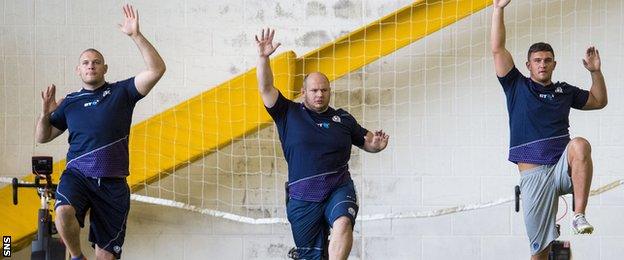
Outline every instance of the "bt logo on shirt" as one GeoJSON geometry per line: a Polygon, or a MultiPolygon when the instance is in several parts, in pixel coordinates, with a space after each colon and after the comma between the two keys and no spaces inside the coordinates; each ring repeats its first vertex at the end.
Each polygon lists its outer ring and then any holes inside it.
{"type": "Polygon", "coordinates": [[[553,100],[554,98],[554,94],[539,94],[539,97],[543,99],[553,100]]]}
{"type": "Polygon", "coordinates": [[[84,105],[82,106],[87,107],[94,106],[98,104],[99,100],[95,100],[93,101],[84,103],[84,105]]]}
{"type": "Polygon", "coordinates": [[[328,129],[330,124],[328,123],[317,123],[316,125],[319,127],[323,128],[328,129]]]}

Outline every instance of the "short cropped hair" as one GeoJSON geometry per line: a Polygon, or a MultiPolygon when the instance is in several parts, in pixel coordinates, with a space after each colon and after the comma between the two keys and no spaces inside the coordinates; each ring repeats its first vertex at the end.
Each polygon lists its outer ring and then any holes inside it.
{"type": "Polygon", "coordinates": [[[81,53],[79,57],[81,57],[84,53],[89,52],[93,52],[99,55],[102,59],[103,61],[104,59],[104,57],[102,53],[97,50],[93,48],[89,48],[87,49],[82,52],[81,53]]]}
{"type": "Polygon", "coordinates": [[[539,42],[532,45],[531,45],[528,51],[527,58],[527,60],[530,60],[531,54],[537,52],[544,51],[551,52],[554,59],[555,53],[554,55],[554,51],[551,45],[547,43],[541,42],[539,42]]]}

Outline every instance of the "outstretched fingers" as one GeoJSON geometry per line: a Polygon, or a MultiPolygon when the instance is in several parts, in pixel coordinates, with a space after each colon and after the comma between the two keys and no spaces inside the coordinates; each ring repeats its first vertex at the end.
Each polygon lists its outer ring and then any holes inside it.
{"type": "MultiPolygon", "coordinates": [[[[61,102],[56,102],[55,95],[55,90],[56,86],[53,84],[51,84],[41,91],[42,105],[42,110],[44,113],[48,113],[56,109],[57,105],[61,102]]],[[[61,101],[62,103],[62,98],[61,101]]]]}
{"type": "Polygon", "coordinates": [[[133,6],[128,4],[127,4],[122,7],[122,11],[125,19],[138,19],[138,10],[134,10],[133,6]]]}
{"type": "Polygon", "coordinates": [[[46,101],[54,97],[55,93],[55,88],[54,84],[47,86],[42,92],[42,98],[46,101]]]}
{"type": "Polygon", "coordinates": [[[130,18],[131,18],[135,19],[136,17],[136,15],[132,5],[129,5],[129,10],[130,18]]]}
{"type": "Polygon", "coordinates": [[[257,36],[259,35],[255,35],[255,39],[257,43],[263,43],[265,42],[272,43],[275,34],[275,30],[271,30],[270,28],[266,28],[266,29],[263,28],[260,34],[260,37],[257,36]]]}
{"type": "Polygon", "coordinates": [[[258,53],[262,56],[270,56],[280,45],[281,47],[281,43],[273,43],[273,39],[275,34],[275,30],[271,30],[270,28],[265,28],[261,31],[260,35],[255,35],[256,44],[258,45],[258,53]]]}
{"type": "Polygon", "coordinates": [[[51,94],[50,92],[50,98],[53,100],[55,100],[56,86],[53,84],[52,83],[50,90],[51,94]]]}
{"type": "Polygon", "coordinates": [[[382,130],[378,130],[373,133],[373,137],[371,141],[375,142],[384,142],[388,140],[389,136],[382,130]]]}
{"type": "Polygon", "coordinates": [[[589,46],[586,50],[584,57],[582,61],[584,66],[591,72],[595,71],[600,69],[600,58],[598,50],[593,46],[589,46]]]}
{"type": "Polygon", "coordinates": [[[600,58],[598,49],[596,48],[594,47],[596,46],[592,46],[591,49],[591,56],[592,56],[598,59],[600,58]]]}
{"type": "Polygon", "coordinates": [[[125,18],[129,18],[130,16],[129,11],[128,4],[127,4],[123,6],[122,9],[123,14],[125,18]]]}

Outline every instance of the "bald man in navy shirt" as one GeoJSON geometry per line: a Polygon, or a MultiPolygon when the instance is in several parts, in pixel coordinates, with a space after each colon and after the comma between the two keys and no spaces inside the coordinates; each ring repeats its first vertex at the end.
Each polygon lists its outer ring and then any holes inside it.
{"type": "Polygon", "coordinates": [[[287,213],[297,248],[297,256],[302,259],[322,259],[327,227],[331,227],[332,238],[329,247],[329,259],[346,259],[350,253],[353,237],[353,228],[358,210],[355,188],[348,167],[352,144],[368,152],[374,153],[384,150],[388,144],[389,136],[380,130],[373,133],[360,126],[352,115],[341,109],[335,109],[329,106],[331,88],[328,79],[324,74],[317,72],[306,75],[302,89],[303,103],[297,103],[285,98],[273,85],[273,76],[268,58],[281,44],[273,44],[274,31],[266,28],[256,40],[258,46],[259,62],[257,68],[259,89],[264,105],[276,124],[279,134],[285,158],[288,164],[288,194],[287,213]]]}

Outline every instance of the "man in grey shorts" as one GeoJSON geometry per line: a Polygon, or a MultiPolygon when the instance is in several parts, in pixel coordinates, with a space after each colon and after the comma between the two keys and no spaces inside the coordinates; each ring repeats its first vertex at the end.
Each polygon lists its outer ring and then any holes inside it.
{"type": "MultiPolygon", "coordinates": [[[[522,202],[524,217],[532,255],[537,254],[543,248],[559,236],[555,223],[558,206],[558,196],[573,193],[572,181],[569,174],[568,152],[566,148],[557,163],[553,165],[542,165],[521,171],[521,176],[520,183],[522,198],[522,202]]],[[[574,232],[589,233],[593,232],[593,227],[583,218],[578,217],[583,220],[581,230],[574,232]]],[[[577,215],[582,216],[582,212],[577,215]]],[[[543,250],[547,252],[550,250],[543,250]]]]}
{"type": "Polygon", "coordinates": [[[506,95],[510,129],[510,139],[509,160],[517,164],[521,177],[520,183],[522,196],[524,217],[530,244],[532,259],[547,259],[551,242],[559,236],[555,226],[559,195],[572,193],[575,199],[575,213],[572,223],[572,227],[575,233],[590,234],[594,229],[585,218],[585,213],[593,171],[590,143],[585,139],[580,137],[571,139],[568,131],[570,108],[589,110],[605,108],[607,101],[606,85],[600,67],[600,57],[597,49],[589,46],[582,63],[592,76],[592,85],[589,91],[561,82],[552,83],[551,77],[556,65],[553,48],[548,44],[542,42],[534,44],[529,48],[526,65],[530,73],[530,78],[525,78],[515,66],[511,55],[505,47],[504,9],[511,0],[494,0],[494,5],[491,34],[491,45],[496,73],[506,95]]]}

